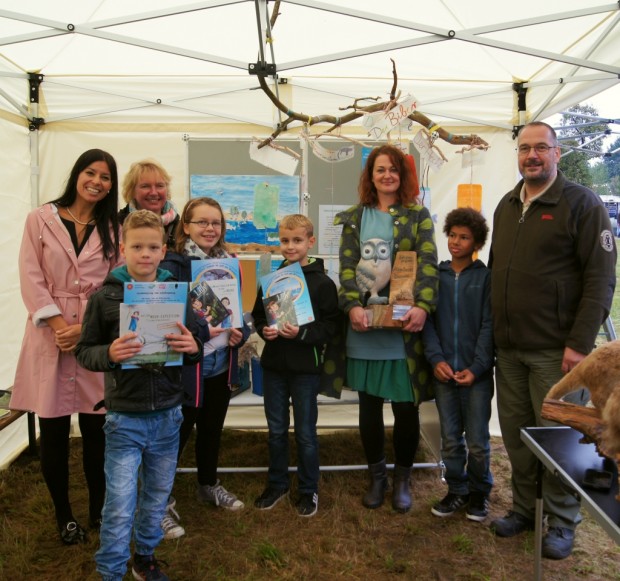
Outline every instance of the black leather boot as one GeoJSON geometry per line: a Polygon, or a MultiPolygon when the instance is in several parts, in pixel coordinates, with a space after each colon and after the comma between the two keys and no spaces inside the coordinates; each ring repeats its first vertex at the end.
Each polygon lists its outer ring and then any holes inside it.
{"type": "Polygon", "coordinates": [[[392,505],[393,509],[401,513],[405,513],[410,510],[412,503],[410,485],[411,467],[407,467],[395,465],[393,479],[392,505]]]}
{"type": "Polygon", "coordinates": [[[388,485],[387,477],[386,462],[384,458],[383,460],[377,463],[369,465],[370,479],[369,487],[365,495],[363,496],[362,503],[366,508],[373,509],[380,507],[384,501],[384,495],[388,485]]]}

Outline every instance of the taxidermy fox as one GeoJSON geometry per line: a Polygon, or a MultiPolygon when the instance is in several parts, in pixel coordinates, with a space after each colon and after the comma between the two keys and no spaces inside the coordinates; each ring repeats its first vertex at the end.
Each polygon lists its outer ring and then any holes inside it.
{"type": "Polygon", "coordinates": [[[599,346],[551,388],[546,397],[550,399],[560,399],[567,394],[585,387],[589,389],[593,406],[600,411],[602,419],[605,425],[601,440],[605,453],[615,455],[620,453],[620,339],[599,346]]]}

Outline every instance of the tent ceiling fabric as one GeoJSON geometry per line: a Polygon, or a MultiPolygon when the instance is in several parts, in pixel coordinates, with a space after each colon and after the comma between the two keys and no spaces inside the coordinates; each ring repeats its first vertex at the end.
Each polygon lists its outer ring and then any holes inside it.
{"type": "MultiPolygon", "coordinates": [[[[508,129],[519,122],[513,82],[526,82],[528,119],[542,119],[618,83],[620,71],[619,5],[586,0],[523,0],[514,6],[494,0],[445,0],[376,2],[368,0],[317,2],[288,0],[281,3],[271,46],[263,47],[268,63],[273,49],[279,75],[287,79],[286,105],[310,115],[335,114],[357,97],[372,96],[387,97],[392,81],[390,57],[396,62],[401,92],[416,95],[421,111],[447,125],[486,125],[508,129]]],[[[124,1],[119,0],[43,1],[3,0],[0,10],[0,114],[17,115],[24,119],[30,114],[27,72],[44,74],[39,114],[46,122],[135,123],[151,124],[234,123],[261,125],[268,132],[278,120],[272,105],[257,87],[257,79],[247,73],[247,64],[259,61],[257,15],[266,5],[251,1],[215,0],[186,4],[172,0],[124,1]]],[[[266,4],[270,12],[275,2],[266,4]]]]}

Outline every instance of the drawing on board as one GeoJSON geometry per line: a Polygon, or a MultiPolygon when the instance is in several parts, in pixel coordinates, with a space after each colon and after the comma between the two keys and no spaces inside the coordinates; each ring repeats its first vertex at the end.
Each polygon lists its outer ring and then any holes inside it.
{"type": "Polygon", "coordinates": [[[190,179],[190,198],[207,196],[216,199],[222,207],[226,221],[226,242],[242,244],[253,243],[279,246],[278,223],[283,216],[299,212],[299,176],[268,175],[192,175],[190,179]]]}

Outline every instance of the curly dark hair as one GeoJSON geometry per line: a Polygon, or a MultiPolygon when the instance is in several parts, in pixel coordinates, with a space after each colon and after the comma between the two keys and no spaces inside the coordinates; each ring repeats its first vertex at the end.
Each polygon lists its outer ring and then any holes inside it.
{"type": "Polygon", "coordinates": [[[360,177],[358,188],[360,203],[365,206],[376,206],[378,199],[377,192],[372,180],[375,162],[378,156],[383,155],[387,155],[398,170],[400,181],[400,186],[398,192],[398,200],[399,204],[404,205],[414,203],[418,203],[418,193],[415,189],[415,180],[413,176],[412,170],[406,155],[397,147],[390,145],[383,145],[373,149],[368,158],[365,166],[360,177]]]}
{"type": "Polygon", "coordinates": [[[486,242],[489,229],[485,218],[480,212],[470,207],[458,208],[450,211],[446,217],[443,230],[447,237],[454,226],[460,226],[469,228],[472,233],[474,241],[479,248],[482,248],[486,242]]]}
{"type": "Polygon", "coordinates": [[[111,187],[106,196],[95,204],[93,217],[96,222],[96,226],[102,242],[104,255],[109,259],[119,259],[119,242],[118,238],[119,226],[117,214],[118,186],[118,176],[116,162],[112,155],[100,149],[90,149],[81,154],[76,161],[67,180],[65,189],[61,196],[51,202],[62,207],[70,207],[77,197],[77,183],[80,173],[92,164],[101,161],[106,163],[110,172],[111,182],[111,187]]]}

